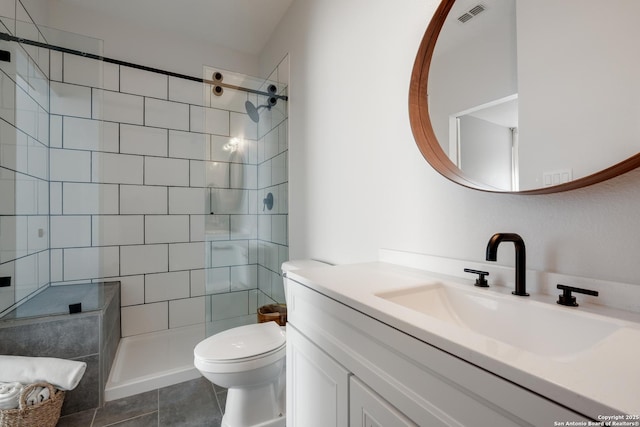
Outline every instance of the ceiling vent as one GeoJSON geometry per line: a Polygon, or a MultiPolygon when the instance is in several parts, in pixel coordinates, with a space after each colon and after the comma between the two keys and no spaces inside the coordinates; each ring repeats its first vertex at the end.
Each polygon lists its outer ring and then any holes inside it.
{"type": "Polygon", "coordinates": [[[473,17],[474,16],[469,13],[464,13],[464,14],[458,17],[458,20],[463,23],[465,23],[472,19],[473,17]]]}
{"type": "Polygon", "coordinates": [[[474,17],[486,10],[486,8],[483,4],[478,4],[457,18],[461,23],[465,23],[472,19],[474,17]]]}

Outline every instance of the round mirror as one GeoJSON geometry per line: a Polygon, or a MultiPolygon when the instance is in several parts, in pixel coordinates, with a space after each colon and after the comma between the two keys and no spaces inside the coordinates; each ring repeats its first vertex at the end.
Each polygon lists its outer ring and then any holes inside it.
{"type": "Polygon", "coordinates": [[[640,57],[637,53],[640,30],[635,18],[640,15],[640,2],[636,0],[443,0],[428,27],[419,49],[412,74],[409,100],[410,120],[416,142],[425,159],[442,175],[462,185],[483,191],[534,194],[554,193],[582,187],[606,180],[640,166],[640,57]]]}

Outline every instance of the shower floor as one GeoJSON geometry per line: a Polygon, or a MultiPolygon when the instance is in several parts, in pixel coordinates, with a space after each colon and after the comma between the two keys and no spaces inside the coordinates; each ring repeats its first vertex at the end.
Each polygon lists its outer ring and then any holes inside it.
{"type": "Polygon", "coordinates": [[[126,397],[200,377],[199,373],[193,364],[193,349],[205,336],[205,324],[197,325],[122,338],[119,344],[115,359],[105,389],[105,402],[126,397]]]}

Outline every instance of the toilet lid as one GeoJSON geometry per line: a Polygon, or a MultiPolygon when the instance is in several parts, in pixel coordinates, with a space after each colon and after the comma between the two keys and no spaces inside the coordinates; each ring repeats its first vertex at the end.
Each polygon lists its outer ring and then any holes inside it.
{"type": "Polygon", "coordinates": [[[204,340],[197,345],[194,350],[194,356],[202,360],[228,361],[249,358],[272,351],[282,346],[286,343],[285,332],[276,322],[267,322],[238,327],[227,330],[214,335],[204,340]]]}

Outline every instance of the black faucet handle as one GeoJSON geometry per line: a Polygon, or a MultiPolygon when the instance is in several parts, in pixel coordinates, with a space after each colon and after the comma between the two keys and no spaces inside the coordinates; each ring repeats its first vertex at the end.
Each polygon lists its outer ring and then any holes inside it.
{"type": "Polygon", "coordinates": [[[597,296],[600,294],[596,291],[580,288],[559,284],[557,284],[557,289],[563,290],[563,294],[559,295],[557,303],[561,305],[576,307],[580,305],[576,302],[576,297],[571,295],[572,292],[580,293],[593,296],[597,296]]]}
{"type": "Polygon", "coordinates": [[[485,271],[481,271],[472,269],[465,268],[464,271],[465,272],[479,275],[475,282],[475,286],[480,287],[489,287],[488,283],[484,276],[489,276],[489,272],[485,271]]]}

